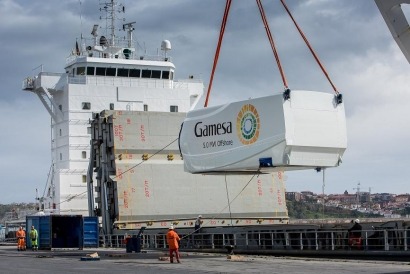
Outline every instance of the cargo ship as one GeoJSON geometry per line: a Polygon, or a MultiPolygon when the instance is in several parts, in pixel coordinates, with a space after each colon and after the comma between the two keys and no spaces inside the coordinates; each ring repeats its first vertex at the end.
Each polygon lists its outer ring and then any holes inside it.
{"type": "Polygon", "coordinates": [[[173,225],[190,227],[198,215],[203,215],[203,225],[213,226],[248,225],[287,223],[288,219],[285,200],[283,173],[232,175],[227,176],[211,175],[195,175],[184,172],[183,160],[178,151],[178,132],[187,112],[198,107],[204,88],[203,80],[191,76],[181,80],[175,79],[176,69],[169,54],[172,44],[167,40],[161,41],[161,51],[154,55],[139,51],[133,38],[134,22],[124,23],[119,27],[128,34],[123,39],[116,35],[116,22],[125,10],[116,0],[104,2],[105,29],[96,24],[91,28],[91,37],[77,39],[76,45],[67,59],[63,73],[43,72],[23,80],[23,90],[36,94],[51,117],[51,148],[52,162],[44,196],[38,198],[41,203],[41,210],[59,214],[102,215],[105,233],[111,233],[113,229],[134,229],[142,226],[156,228],[173,225]]]}

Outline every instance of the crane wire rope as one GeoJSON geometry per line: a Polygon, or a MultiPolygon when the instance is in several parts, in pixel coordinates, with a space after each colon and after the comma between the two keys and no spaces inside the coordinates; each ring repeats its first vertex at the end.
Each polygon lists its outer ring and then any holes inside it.
{"type": "MultiPolygon", "coordinates": [[[[112,180],[117,178],[137,167],[146,161],[146,160],[142,160],[142,161],[138,163],[121,173],[112,178],[112,180]]],[[[85,191],[80,193],[79,193],[68,198],[58,203],[55,204],[58,205],[59,205],[63,203],[68,202],[75,198],[80,196],[88,192],[88,190],[85,191]]],[[[178,140],[178,138],[177,138],[165,146],[161,149],[157,151],[147,158],[147,159],[148,160],[168,147],[178,140]]]]}
{"type": "MultiPolygon", "coordinates": [[[[255,176],[259,177],[260,173],[261,175],[259,168],[252,176],[241,190],[225,207],[216,214],[212,216],[209,218],[210,220],[204,224],[206,225],[210,223],[212,219],[214,219],[218,216],[222,214],[222,212],[228,208],[229,207],[230,209],[230,206],[242,193],[245,190],[255,177],[255,176]]],[[[187,234],[180,238],[182,239],[186,238],[195,233],[200,229],[197,229],[192,232],[187,234]]],[[[226,174],[225,177],[226,179],[226,174]]],[[[232,222],[232,219],[231,220],[232,222]]]]}
{"type": "Polygon", "coordinates": [[[232,221],[231,202],[230,204],[229,194],[227,182],[227,180],[226,175],[227,177],[226,173],[224,177],[225,181],[226,192],[227,198],[229,213],[229,215],[231,226],[233,226],[232,221]]]}
{"type": "Polygon", "coordinates": [[[332,87],[336,95],[339,95],[339,92],[334,84],[330,78],[326,70],[319,59],[317,55],[311,46],[308,40],[299,26],[291,13],[284,0],[280,0],[283,6],[287,12],[294,24],[312,54],[314,58],[320,67],[322,71],[328,80],[332,87]]]}

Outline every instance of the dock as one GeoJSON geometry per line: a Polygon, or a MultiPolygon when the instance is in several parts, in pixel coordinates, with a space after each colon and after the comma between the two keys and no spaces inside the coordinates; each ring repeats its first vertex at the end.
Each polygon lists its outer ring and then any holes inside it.
{"type": "Polygon", "coordinates": [[[408,273],[410,268],[407,261],[364,260],[340,259],[334,258],[330,259],[310,258],[288,256],[282,257],[273,256],[239,255],[229,256],[225,254],[215,253],[181,252],[181,264],[171,264],[167,258],[166,250],[161,251],[155,250],[145,250],[141,253],[127,253],[122,249],[105,248],[78,250],[47,250],[18,252],[14,245],[1,245],[0,250],[0,272],[17,274],[24,273],[38,274],[59,273],[186,273],[286,273],[291,274],[302,273],[306,274],[321,273],[408,273]],[[82,261],[81,257],[98,252],[101,260],[95,261],[82,261]]]}

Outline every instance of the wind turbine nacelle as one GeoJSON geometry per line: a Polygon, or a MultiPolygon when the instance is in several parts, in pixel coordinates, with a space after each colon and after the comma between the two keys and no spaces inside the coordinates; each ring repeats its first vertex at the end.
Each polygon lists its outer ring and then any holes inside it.
{"type": "Polygon", "coordinates": [[[327,93],[311,91],[292,90],[289,99],[285,99],[284,94],[278,94],[265,97],[230,103],[230,104],[189,111],[180,131],[179,145],[184,161],[185,171],[192,173],[218,173],[253,172],[261,171],[266,172],[280,170],[284,171],[333,167],[337,167],[347,146],[346,121],[343,102],[338,103],[334,95],[327,93]]]}

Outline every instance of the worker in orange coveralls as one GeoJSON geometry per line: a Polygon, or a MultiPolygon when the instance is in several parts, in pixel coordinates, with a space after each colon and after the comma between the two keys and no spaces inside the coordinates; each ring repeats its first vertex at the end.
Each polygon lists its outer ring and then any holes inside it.
{"type": "Polygon", "coordinates": [[[180,263],[179,249],[179,245],[178,241],[180,241],[180,238],[178,234],[174,231],[174,227],[171,225],[167,234],[166,235],[167,242],[169,246],[170,263],[173,263],[173,254],[175,251],[175,255],[178,263],[180,263]]]}
{"type": "Polygon", "coordinates": [[[348,238],[349,244],[349,246],[352,248],[360,250],[362,249],[362,235],[361,237],[362,231],[362,227],[360,224],[359,218],[351,222],[355,225],[349,229],[348,228],[349,236],[349,240],[348,238]]]}
{"type": "Polygon", "coordinates": [[[22,251],[26,250],[26,246],[25,241],[26,234],[22,227],[21,226],[17,232],[16,231],[17,243],[18,251],[22,251]]]}

